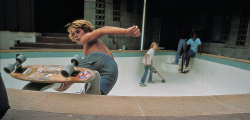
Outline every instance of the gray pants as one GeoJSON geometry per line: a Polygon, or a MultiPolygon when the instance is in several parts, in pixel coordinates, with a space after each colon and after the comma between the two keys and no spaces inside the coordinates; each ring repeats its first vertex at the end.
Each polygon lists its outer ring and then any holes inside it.
{"type": "Polygon", "coordinates": [[[176,56],[175,61],[177,64],[179,62],[179,58],[181,50],[183,49],[184,50],[186,46],[186,40],[188,39],[180,39],[179,44],[178,42],[178,47],[176,56]]]}
{"type": "MultiPolygon", "coordinates": [[[[83,58],[82,62],[77,67],[87,68],[89,69],[98,71],[100,74],[100,89],[103,93],[103,94],[107,95],[111,90],[115,84],[117,80],[118,76],[118,67],[115,61],[108,55],[101,52],[92,52],[83,58]]],[[[87,87],[87,84],[86,85],[87,87]]]]}

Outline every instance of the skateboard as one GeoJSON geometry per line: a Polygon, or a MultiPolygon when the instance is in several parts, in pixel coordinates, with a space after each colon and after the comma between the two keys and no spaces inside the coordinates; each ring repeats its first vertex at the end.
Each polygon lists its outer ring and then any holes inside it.
{"type": "Polygon", "coordinates": [[[181,57],[181,62],[179,71],[182,73],[188,73],[189,71],[190,70],[186,71],[185,70],[185,66],[184,59],[185,61],[184,55],[185,55],[184,53],[181,57]]]}
{"type": "Polygon", "coordinates": [[[188,70],[187,72],[183,71],[185,70],[185,62],[184,64],[185,58],[184,57],[187,53],[191,46],[189,45],[188,44],[186,51],[184,51],[182,56],[181,57],[181,62],[179,71],[182,73],[187,73],[190,71],[188,70]]]}
{"type": "Polygon", "coordinates": [[[73,59],[71,59],[71,65],[65,65],[67,66],[59,65],[34,65],[22,66],[22,63],[26,61],[26,57],[25,56],[21,54],[22,55],[17,56],[16,61],[14,64],[8,64],[5,68],[4,66],[4,71],[12,76],[12,77],[20,80],[33,82],[40,83],[94,83],[91,85],[97,85],[96,88],[99,89],[100,76],[98,72],[85,68],[74,67],[79,65],[79,63],[82,59],[79,55],[75,55],[73,59]]]}
{"type": "Polygon", "coordinates": [[[157,73],[162,79],[161,82],[164,83],[167,81],[165,80],[164,79],[158,72],[159,71],[154,70],[153,73],[157,73]]]}
{"type": "Polygon", "coordinates": [[[182,73],[184,73],[184,69],[186,68],[182,68],[186,65],[184,65],[184,61],[185,57],[184,59],[184,53],[181,57],[181,62],[179,71],[182,73]]]}

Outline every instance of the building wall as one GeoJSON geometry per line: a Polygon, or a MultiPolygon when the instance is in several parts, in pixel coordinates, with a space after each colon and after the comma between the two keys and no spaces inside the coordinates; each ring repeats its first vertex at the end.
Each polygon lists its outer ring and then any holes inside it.
{"type": "MultiPolygon", "coordinates": [[[[244,4],[249,3],[243,0],[241,1],[243,2],[232,2],[227,5],[223,5],[223,3],[211,4],[212,8],[218,8],[213,11],[214,12],[213,17],[214,17],[213,22],[212,40],[206,40],[206,36],[201,39],[203,41],[202,46],[202,52],[217,55],[230,57],[234,58],[245,59],[249,59],[250,57],[250,32],[249,28],[250,20],[249,22],[250,12],[250,8],[244,9],[244,4]],[[226,14],[222,11],[228,10],[228,6],[230,6],[231,10],[227,16],[229,16],[228,18],[231,24],[227,25],[224,18],[226,14]],[[227,34],[223,31],[228,31],[228,38],[224,40],[223,36],[227,34]],[[242,14],[243,14],[247,13],[247,17],[242,18],[242,14]],[[231,27],[229,29],[225,28],[225,26],[227,26],[231,27]],[[246,20],[246,22],[241,22],[242,20],[246,20]],[[242,37],[247,37],[244,39],[242,41],[242,37]],[[240,27],[245,25],[245,28],[240,27]],[[217,6],[222,6],[220,7],[215,7],[217,6]]],[[[208,18],[208,14],[210,14],[205,10],[204,9],[202,14],[201,12],[200,19],[200,23],[204,29],[208,28],[209,24],[203,24],[208,22],[205,20],[208,18]]],[[[202,33],[205,34],[207,33],[202,33]]],[[[202,35],[205,36],[207,35],[202,35]]]]}
{"type": "Polygon", "coordinates": [[[18,31],[27,32],[34,32],[34,9],[33,0],[0,0],[0,7],[1,11],[0,22],[0,30],[18,31]]]}
{"type": "Polygon", "coordinates": [[[35,42],[36,38],[34,37],[42,34],[41,33],[35,32],[34,29],[34,1],[32,0],[0,0],[0,49],[8,49],[12,46],[14,46],[14,41],[16,40],[20,40],[20,42],[35,42]]]}
{"type": "Polygon", "coordinates": [[[0,31],[0,49],[8,49],[12,46],[14,46],[15,39],[16,40],[20,40],[21,44],[23,42],[36,42],[36,36],[40,36],[43,34],[36,32],[23,32],[7,31],[0,31]]]}
{"type": "MultiPolygon", "coordinates": [[[[84,19],[89,21],[97,28],[104,26],[113,26],[117,27],[126,28],[136,25],[141,29],[142,29],[142,11],[138,8],[143,8],[143,4],[143,0],[132,0],[128,2],[128,0],[120,0],[119,4],[114,3],[115,0],[85,0],[84,7],[84,19]],[[104,19],[99,19],[100,16],[105,16],[104,19]],[[115,5],[121,8],[118,9],[114,8],[114,7],[115,5]],[[97,11],[100,10],[104,10],[104,13],[100,12],[97,11]],[[119,17],[119,20],[118,20],[113,17],[119,17]],[[119,15],[116,14],[117,10],[119,13],[119,15]],[[104,7],[99,7],[102,5],[106,6],[104,7]],[[101,24],[103,25],[99,25],[99,23],[101,24]]],[[[101,38],[101,39],[106,46],[110,49],[113,50],[122,49],[123,44],[124,45],[126,46],[126,50],[138,50],[140,49],[141,41],[141,36],[136,38],[134,37],[127,36],[111,35],[107,35],[101,38]]],[[[159,18],[151,17],[147,17],[146,19],[146,23],[144,43],[144,49],[148,49],[150,45],[153,41],[157,42],[159,37],[159,22],[160,24],[159,18]]]]}

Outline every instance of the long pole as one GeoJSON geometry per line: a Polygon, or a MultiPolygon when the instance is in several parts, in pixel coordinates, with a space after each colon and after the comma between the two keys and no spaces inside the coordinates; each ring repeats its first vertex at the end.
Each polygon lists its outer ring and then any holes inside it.
{"type": "Polygon", "coordinates": [[[142,28],[141,41],[141,49],[140,49],[142,52],[143,48],[144,34],[145,24],[145,20],[146,6],[146,0],[144,0],[144,4],[143,13],[143,17],[142,28]]]}
{"type": "Polygon", "coordinates": [[[162,14],[162,8],[161,6],[161,11],[160,24],[159,35],[158,46],[160,46],[161,34],[161,26],[162,14]]]}

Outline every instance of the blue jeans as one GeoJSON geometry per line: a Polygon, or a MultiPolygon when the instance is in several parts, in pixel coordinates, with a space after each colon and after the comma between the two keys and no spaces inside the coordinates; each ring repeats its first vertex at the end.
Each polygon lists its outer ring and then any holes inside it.
{"type": "Polygon", "coordinates": [[[188,39],[180,39],[179,44],[178,42],[178,47],[176,56],[175,61],[177,64],[179,62],[179,58],[181,50],[183,49],[184,50],[186,46],[186,40],[188,39]]]}
{"type": "MultiPolygon", "coordinates": [[[[115,84],[117,80],[118,76],[118,67],[116,63],[109,55],[99,52],[92,52],[84,57],[81,63],[77,67],[87,68],[89,69],[98,71],[100,74],[100,88],[104,95],[107,95],[111,90],[115,84]]],[[[85,88],[87,85],[86,83],[85,88]]]]}
{"type": "Polygon", "coordinates": [[[145,71],[143,75],[140,83],[144,83],[147,75],[148,69],[150,69],[149,81],[152,81],[152,74],[153,68],[151,64],[150,65],[144,66],[145,71]]]}

